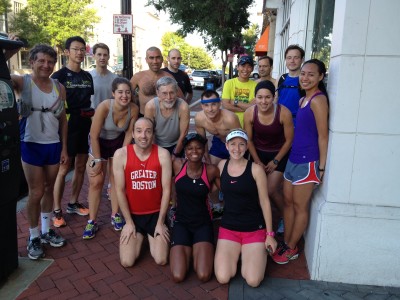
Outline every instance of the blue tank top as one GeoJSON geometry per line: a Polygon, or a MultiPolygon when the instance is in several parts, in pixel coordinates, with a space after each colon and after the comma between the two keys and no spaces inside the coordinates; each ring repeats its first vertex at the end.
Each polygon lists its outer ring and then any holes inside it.
{"type": "Polygon", "coordinates": [[[292,114],[293,120],[295,123],[297,113],[299,108],[299,101],[301,97],[299,90],[297,87],[299,86],[299,77],[291,77],[288,75],[282,84],[282,87],[278,87],[279,91],[278,103],[283,105],[289,109],[292,114]]]}
{"type": "Polygon", "coordinates": [[[260,204],[257,186],[252,174],[252,162],[248,160],[245,170],[240,176],[234,177],[230,176],[227,170],[229,162],[227,159],[221,174],[221,190],[224,195],[224,213],[222,217],[221,224],[222,227],[230,230],[245,232],[255,231],[266,227],[260,204]]]}
{"type": "Polygon", "coordinates": [[[306,163],[319,160],[319,155],[318,134],[315,117],[311,108],[311,102],[313,98],[324,93],[318,92],[311,97],[306,106],[302,108],[301,106],[305,98],[304,96],[301,102],[300,107],[297,116],[297,124],[294,131],[294,136],[291,153],[290,152],[289,160],[294,163],[300,164],[301,163],[306,163]]]}

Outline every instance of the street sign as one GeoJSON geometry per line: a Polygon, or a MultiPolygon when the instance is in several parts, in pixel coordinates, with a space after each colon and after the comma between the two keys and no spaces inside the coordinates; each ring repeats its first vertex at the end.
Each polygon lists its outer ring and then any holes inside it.
{"type": "Polygon", "coordinates": [[[113,33],[116,34],[121,34],[132,35],[133,33],[133,19],[132,15],[124,14],[114,14],[113,17],[113,33]]]}

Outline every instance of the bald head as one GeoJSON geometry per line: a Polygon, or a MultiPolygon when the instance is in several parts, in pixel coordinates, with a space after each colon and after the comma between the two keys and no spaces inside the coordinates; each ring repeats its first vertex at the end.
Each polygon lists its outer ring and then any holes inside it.
{"type": "Polygon", "coordinates": [[[168,53],[168,55],[167,59],[169,63],[168,65],[168,69],[173,72],[178,72],[179,66],[180,66],[182,61],[182,57],[180,51],[177,49],[171,49],[168,53]]]}

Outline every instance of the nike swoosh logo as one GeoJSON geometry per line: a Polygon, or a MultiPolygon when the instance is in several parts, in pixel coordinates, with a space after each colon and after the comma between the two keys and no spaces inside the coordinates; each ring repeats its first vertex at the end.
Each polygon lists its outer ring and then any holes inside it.
{"type": "Polygon", "coordinates": [[[230,181],[231,184],[233,184],[237,182],[238,181],[230,181]]]}
{"type": "Polygon", "coordinates": [[[201,185],[201,186],[205,184],[200,184],[202,183],[198,184],[201,185]]]}

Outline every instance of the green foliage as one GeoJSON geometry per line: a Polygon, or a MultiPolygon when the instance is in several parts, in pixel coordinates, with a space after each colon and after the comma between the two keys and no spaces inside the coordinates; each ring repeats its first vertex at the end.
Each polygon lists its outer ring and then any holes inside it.
{"type": "Polygon", "coordinates": [[[177,49],[181,52],[182,58],[182,63],[188,66],[193,69],[210,69],[212,66],[212,59],[203,48],[199,47],[193,47],[188,44],[180,34],[171,32],[168,32],[163,35],[162,40],[162,53],[165,58],[168,56],[168,51],[172,49],[177,49]]]}
{"type": "Polygon", "coordinates": [[[96,10],[92,8],[88,8],[88,5],[92,3],[92,0],[28,0],[25,8],[12,19],[10,29],[21,37],[27,39],[30,45],[38,43],[45,43],[62,48],[65,41],[68,37],[79,35],[86,39],[92,35],[92,28],[94,24],[98,23],[100,19],[96,15],[96,10]]]}
{"type": "Polygon", "coordinates": [[[223,69],[226,65],[226,61],[227,49],[231,49],[235,41],[241,40],[241,35],[242,29],[247,28],[249,24],[249,16],[248,9],[254,0],[204,0],[200,1],[196,0],[149,0],[149,4],[154,5],[156,9],[163,10],[168,12],[173,23],[181,25],[179,32],[183,35],[197,31],[203,38],[209,50],[220,50],[223,63],[223,69]]]}
{"type": "Polygon", "coordinates": [[[243,45],[246,49],[246,52],[251,55],[253,55],[255,46],[258,40],[259,30],[260,32],[258,25],[256,24],[251,24],[251,26],[243,32],[243,45]]]}
{"type": "Polygon", "coordinates": [[[6,12],[10,12],[11,8],[11,4],[10,0],[0,0],[0,14],[4,14],[6,12]]]}

